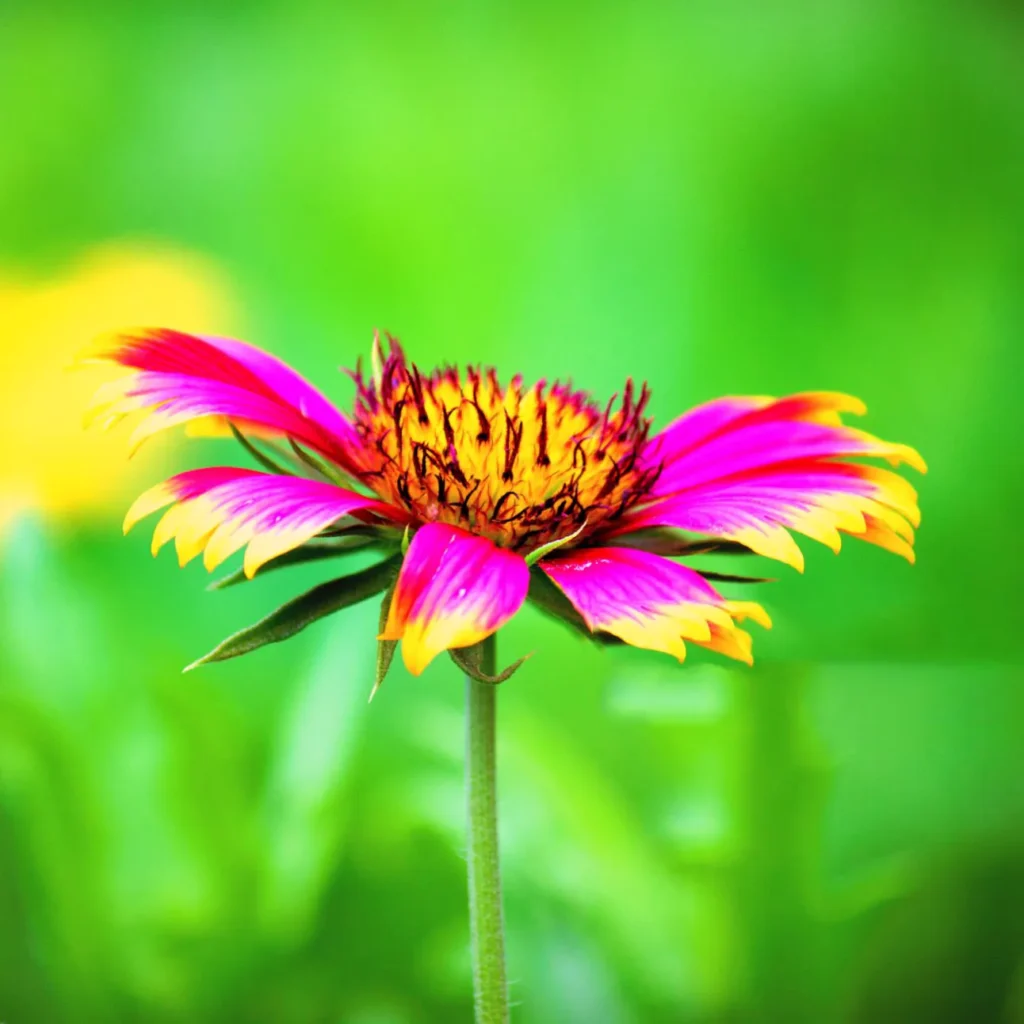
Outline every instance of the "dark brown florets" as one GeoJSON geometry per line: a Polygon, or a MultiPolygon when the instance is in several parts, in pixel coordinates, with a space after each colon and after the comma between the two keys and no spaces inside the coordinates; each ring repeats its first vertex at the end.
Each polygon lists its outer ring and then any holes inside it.
{"type": "Polygon", "coordinates": [[[377,360],[372,380],[355,373],[358,394],[354,421],[374,457],[365,466],[361,477],[384,499],[405,506],[421,520],[453,523],[510,548],[529,549],[580,530],[586,535],[638,502],[649,490],[658,471],[640,467],[639,455],[648,437],[651,422],[643,415],[650,394],[645,384],[636,396],[632,381],[627,381],[620,403],[613,398],[603,411],[585,393],[558,382],[525,388],[519,376],[502,388],[493,369],[468,368],[464,376],[450,366],[425,377],[414,364],[408,364],[398,343],[390,338],[390,354],[377,360]]]}

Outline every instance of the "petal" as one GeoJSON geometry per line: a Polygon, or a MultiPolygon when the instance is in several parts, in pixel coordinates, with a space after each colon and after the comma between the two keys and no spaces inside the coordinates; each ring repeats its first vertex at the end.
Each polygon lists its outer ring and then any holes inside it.
{"type": "Polygon", "coordinates": [[[839,456],[881,457],[898,464],[904,462],[923,472],[927,469],[918,452],[907,446],[885,442],[867,433],[840,423],[839,412],[864,412],[863,404],[854,397],[832,393],[817,392],[799,394],[776,400],[757,398],[724,398],[686,414],[652,439],[642,461],[650,465],[660,463],[664,466],[653,493],[658,496],[675,494],[680,488],[690,488],[769,465],[814,459],[833,459],[839,456]],[[719,412],[713,429],[685,430],[690,417],[702,412],[701,422],[707,425],[708,410],[715,410],[720,404],[731,413],[719,412]]]}
{"type": "Polygon", "coordinates": [[[445,524],[433,523],[421,527],[412,539],[395,587],[387,623],[379,639],[402,640],[403,660],[411,673],[418,676],[436,655],[450,648],[466,647],[483,640],[511,618],[524,603],[529,584],[529,571],[521,555],[497,547],[486,539],[445,524]]]}
{"type": "Polygon", "coordinates": [[[853,396],[831,392],[807,392],[789,396],[781,400],[763,396],[732,396],[715,399],[689,410],[652,438],[645,452],[645,460],[652,464],[663,462],[667,465],[675,463],[699,446],[738,428],[750,427],[767,419],[785,419],[841,425],[838,414],[844,412],[862,415],[866,410],[864,404],[853,396]]]}
{"type": "Polygon", "coordinates": [[[148,410],[151,415],[139,425],[131,440],[135,447],[154,433],[178,424],[213,417],[294,439],[350,471],[359,465],[362,444],[353,425],[325,396],[280,360],[240,341],[188,334],[163,328],[142,328],[102,337],[81,357],[85,361],[109,361],[133,370],[132,374],[107,383],[98,391],[87,418],[102,421],[109,426],[135,411],[148,410]]]}
{"type": "Polygon", "coordinates": [[[542,561],[540,566],[582,615],[590,630],[608,632],[637,647],[665,652],[684,660],[686,639],[750,663],[750,638],[735,622],[746,617],[765,625],[771,624],[761,607],[751,602],[728,602],[696,571],[653,553],[627,548],[596,548],[578,550],[542,561]]]}
{"type": "Polygon", "coordinates": [[[644,453],[645,459],[652,465],[662,462],[671,462],[692,449],[724,427],[744,415],[769,403],[772,399],[753,396],[736,396],[716,399],[696,407],[685,413],[651,439],[644,453]]]}
{"type": "Polygon", "coordinates": [[[722,399],[689,412],[653,439],[644,454],[644,462],[662,467],[650,502],[623,517],[613,534],[660,526],[737,541],[762,554],[803,569],[803,556],[788,531],[800,532],[838,551],[845,532],[912,558],[913,528],[921,521],[914,489],[896,473],[867,465],[837,461],[845,457],[881,457],[895,463],[906,462],[924,472],[926,467],[917,452],[907,446],[888,443],[842,424],[840,413],[864,411],[859,400],[841,394],[814,392],[776,400],[760,398],[722,399]]]}
{"type": "Polygon", "coordinates": [[[341,518],[352,513],[369,513],[391,521],[402,521],[403,513],[376,500],[325,482],[228,467],[218,467],[184,472],[145,492],[133,505],[125,518],[125,532],[145,516],[167,505],[172,506],[158,523],[153,538],[153,554],[173,538],[182,566],[205,550],[204,564],[210,571],[241,547],[248,546],[244,562],[245,573],[251,578],[262,564],[293,548],[298,547],[341,518]]]}

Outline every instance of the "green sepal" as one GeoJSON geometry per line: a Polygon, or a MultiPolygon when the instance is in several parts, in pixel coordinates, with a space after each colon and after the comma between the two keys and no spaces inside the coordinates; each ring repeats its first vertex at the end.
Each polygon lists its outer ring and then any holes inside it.
{"type": "Polygon", "coordinates": [[[667,529],[651,528],[617,536],[612,541],[612,546],[633,548],[669,557],[680,556],[692,556],[704,554],[740,555],[749,555],[756,554],[748,547],[738,542],[725,540],[688,540],[677,532],[667,529]]]}
{"type": "Polygon", "coordinates": [[[541,558],[576,539],[583,531],[587,525],[585,521],[578,529],[571,534],[567,536],[553,540],[529,552],[525,557],[525,561],[528,567],[535,565],[541,558]]]}
{"type": "Polygon", "coordinates": [[[321,584],[282,606],[258,622],[230,636],[210,652],[185,668],[186,672],[203,664],[230,659],[250,652],[263,646],[288,639],[319,619],[364,600],[388,588],[394,579],[400,564],[400,557],[394,556],[364,570],[321,584]]]}
{"type": "Polygon", "coordinates": [[[279,475],[295,476],[292,472],[279,464],[259,449],[236,427],[234,423],[229,421],[228,425],[234,437],[252,457],[259,464],[272,473],[279,475]]]}
{"type": "Polygon", "coordinates": [[[679,553],[688,556],[693,556],[703,554],[751,556],[757,554],[754,550],[739,542],[724,540],[711,540],[700,542],[687,542],[679,553]]]}
{"type": "Polygon", "coordinates": [[[372,701],[383,682],[388,672],[398,645],[399,641],[380,639],[379,634],[384,632],[388,618],[397,580],[397,577],[385,593],[382,600],[379,621],[375,681],[368,701],[372,701]]]}
{"type": "Polygon", "coordinates": [[[732,574],[721,573],[708,570],[696,570],[703,578],[711,581],[744,584],[756,584],[777,582],[777,580],[772,578],[763,578],[732,574]]]}
{"type": "Polygon", "coordinates": [[[382,381],[383,375],[384,359],[379,331],[375,329],[373,340],[371,347],[371,369],[374,382],[379,387],[382,381]]]}
{"type": "Polygon", "coordinates": [[[543,612],[568,626],[575,632],[588,640],[601,646],[619,645],[624,642],[608,633],[600,632],[592,632],[578,611],[564,594],[541,569],[535,567],[530,570],[530,581],[527,599],[543,612]]]}
{"type": "Polygon", "coordinates": [[[478,644],[470,648],[457,648],[449,649],[448,653],[453,662],[464,672],[478,682],[489,684],[499,684],[510,678],[532,654],[528,654],[520,658],[496,675],[491,675],[482,671],[478,659],[473,657],[470,652],[478,650],[478,644]]]}
{"type": "Polygon", "coordinates": [[[288,438],[289,445],[296,457],[308,467],[329,481],[345,487],[346,480],[339,470],[319,458],[296,443],[293,439],[288,438]]]}
{"type": "MultiPolygon", "coordinates": [[[[263,564],[252,579],[279,568],[323,560],[362,551],[367,551],[381,543],[381,538],[369,535],[357,534],[352,536],[340,537],[334,541],[313,541],[274,558],[263,564]]],[[[217,591],[242,583],[251,581],[242,567],[235,571],[217,579],[210,583],[206,589],[210,591],[217,591]]]]}

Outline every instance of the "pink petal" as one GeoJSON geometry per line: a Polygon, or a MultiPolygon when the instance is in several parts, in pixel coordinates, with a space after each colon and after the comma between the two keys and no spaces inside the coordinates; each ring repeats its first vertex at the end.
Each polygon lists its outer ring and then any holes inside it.
{"type": "Polygon", "coordinates": [[[267,561],[301,545],[343,517],[355,513],[375,515],[389,521],[403,521],[403,514],[375,499],[320,481],[227,467],[217,467],[184,472],[145,492],[134,504],[125,518],[125,532],[142,518],[167,505],[172,505],[157,525],[153,542],[154,555],[168,540],[174,539],[182,566],[205,549],[204,565],[211,570],[240,548],[247,546],[244,567],[250,577],[267,561]]]}
{"type": "Polygon", "coordinates": [[[651,439],[643,455],[648,463],[670,462],[692,449],[726,425],[747,413],[766,404],[770,399],[748,396],[719,398],[703,404],[688,411],[651,439]]]}
{"type": "Polygon", "coordinates": [[[653,439],[644,454],[645,463],[662,467],[650,502],[626,515],[608,536],[659,525],[741,542],[757,552],[803,569],[803,556],[788,531],[797,531],[839,550],[841,532],[852,534],[912,558],[913,529],[920,521],[914,489],[895,473],[866,465],[836,461],[846,457],[868,456],[909,463],[924,472],[925,466],[917,452],[907,446],[888,443],[841,423],[840,413],[864,411],[861,402],[848,396],[825,392],[799,394],[776,400],[760,398],[721,399],[691,411],[653,439]]]}
{"type": "Polygon", "coordinates": [[[418,676],[436,655],[447,649],[471,646],[493,633],[519,610],[525,599],[529,584],[529,571],[522,557],[456,527],[432,522],[420,528],[411,541],[395,589],[382,639],[402,640],[403,659],[410,672],[418,676]]]}
{"type": "Polygon", "coordinates": [[[328,432],[344,440],[351,445],[358,445],[358,439],[351,423],[321,392],[280,359],[251,345],[232,339],[208,336],[204,340],[217,347],[250,369],[258,378],[272,383],[276,393],[305,417],[312,420],[328,432]]]}
{"type": "Polygon", "coordinates": [[[687,640],[750,662],[750,636],[736,626],[736,620],[747,616],[770,626],[763,609],[752,603],[729,603],[696,571],[653,553],[626,548],[582,549],[540,561],[540,566],[582,615],[590,630],[607,632],[637,647],[665,652],[684,660],[687,640]]]}
{"type": "Polygon", "coordinates": [[[325,396],[280,360],[252,346],[230,339],[199,336],[161,328],[143,328],[101,338],[85,355],[86,359],[111,361],[138,372],[111,382],[99,390],[91,412],[92,418],[103,418],[109,424],[137,410],[148,410],[151,415],[136,431],[133,440],[136,444],[158,431],[199,417],[218,417],[246,426],[253,426],[294,439],[350,471],[359,465],[363,446],[353,425],[325,396]]]}

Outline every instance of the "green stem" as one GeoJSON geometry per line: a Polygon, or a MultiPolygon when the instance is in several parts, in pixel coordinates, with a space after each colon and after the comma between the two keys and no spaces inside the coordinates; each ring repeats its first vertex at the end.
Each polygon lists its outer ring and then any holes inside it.
{"type": "MultiPolygon", "coordinates": [[[[468,819],[468,838],[467,849],[469,902],[476,1024],[506,1024],[509,1019],[508,996],[505,963],[504,933],[497,825],[495,751],[495,709],[497,685],[479,682],[466,676],[467,711],[467,745],[466,784],[468,819]]],[[[478,645],[479,666],[483,673],[494,676],[496,665],[496,638],[492,635],[478,645]]]]}

